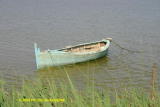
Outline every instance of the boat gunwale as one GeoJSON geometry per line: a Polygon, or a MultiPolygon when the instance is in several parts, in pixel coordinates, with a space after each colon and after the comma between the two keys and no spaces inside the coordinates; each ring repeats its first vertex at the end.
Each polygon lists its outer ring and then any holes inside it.
{"type": "Polygon", "coordinates": [[[68,48],[64,48],[51,50],[52,49],[44,50],[40,52],[40,48],[38,48],[39,50],[39,52],[37,53],[41,54],[45,54],[49,52],[51,53],[58,54],[71,54],[78,55],[91,54],[104,51],[105,50],[108,48],[109,48],[110,44],[110,40],[102,39],[104,40],[98,41],[87,43],[85,43],[74,45],[68,48]],[[99,51],[85,52],[67,52],[63,51],[63,50],[72,48],[80,46],[92,44],[96,43],[100,43],[101,42],[105,42],[106,43],[104,47],[105,47],[102,51],[102,49],[99,51]]]}

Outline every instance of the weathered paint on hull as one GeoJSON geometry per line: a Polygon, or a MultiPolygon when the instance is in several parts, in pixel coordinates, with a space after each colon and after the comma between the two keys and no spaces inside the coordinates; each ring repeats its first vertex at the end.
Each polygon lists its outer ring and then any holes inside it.
{"type": "Polygon", "coordinates": [[[60,54],[52,53],[41,54],[38,56],[39,60],[38,67],[39,68],[46,66],[55,66],[69,64],[81,62],[92,60],[105,56],[107,53],[107,51],[105,51],[103,52],[97,53],[85,55],[79,55],[63,54],[64,53],[60,54]]]}
{"type": "Polygon", "coordinates": [[[35,47],[35,53],[36,57],[37,69],[42,68],[46,66],[56,66],[70,64],[81,62],[83,62],[96,59],[102,57],[104,57],[108,52],[109,43],[111,42],[107,41],[108,42],[108,46],[107,46],[99,52],[85,53],[73,53],[65,52],[54,50],[49,50],[45,52],[41,53],[39,48],[37,48],[36,44],[35,47]]]}

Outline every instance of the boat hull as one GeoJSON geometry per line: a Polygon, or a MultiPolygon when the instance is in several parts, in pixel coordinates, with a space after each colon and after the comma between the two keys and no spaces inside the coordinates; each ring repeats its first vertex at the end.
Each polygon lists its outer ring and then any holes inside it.
{"type": "Polygon", "coordinates": [[[49,50],[45,52],[41,53],[39,48],[37,48],[36,44],[35,46],[35,53],[36,59],[37,69],[38,69],[48,66],[58,66],[63,65],[76,63],[83,62],[96,59],[102,57],[106,56],[107,55],[110,42],[110,41],[107,40],[106,43],[107,41],[107,46],[103,47],[104,48],[100,50],[102,51],[94,52],[78,53],[63,52],[56,50],[49,50]]]}

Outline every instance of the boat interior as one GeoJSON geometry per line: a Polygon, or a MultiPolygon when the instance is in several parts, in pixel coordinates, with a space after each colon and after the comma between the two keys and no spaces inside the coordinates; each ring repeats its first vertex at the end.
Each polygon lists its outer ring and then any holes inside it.
{"type": "Polygon", "coordinates": [[[78,52],[76,53],[83,52],[95,52],[100,51],[101,47],[104,47],[106,44],[106,42],[98,42],[96,43],[86,44],[73,47],[67,47],[64,49],[63,49],[59,51],[70,52],[76,52],[74,53],[78,52]]]}

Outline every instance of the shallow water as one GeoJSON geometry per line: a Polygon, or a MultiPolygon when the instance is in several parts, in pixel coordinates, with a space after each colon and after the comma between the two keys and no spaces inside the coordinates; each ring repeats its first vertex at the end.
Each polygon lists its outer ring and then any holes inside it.
{"type": "MultiPolygon", "coordinates": [[[[86,75],[89,80],[94,80],[97,87],[103,87],[118,88],[126,86],[129,87],[141,87],[150,88],[151,70],[153,63],[160,65],[160,26],[160,1],[156,0],[136,0],[132,1],[128,0],[77,0],[9,0],[0,0],[0,76],[7,81],[8,86],[13,85],[21,84],[21,78],[24,77],[29,80],[33,80],[40,77],[54,79],[62,79],[67,78],[63,68],[53,68],[48,71],[41,71],[37,72],[36,69],[33,45],[36,41],[41,49],[54,49],[61,48],[68,45],[73,45],[85,42],[100,40],[107,37],[112,37],[114,41],[121,45],[121,46],[131,50],[139,50],[143,53],[131,53],[116,47],[112,42],[108,56],[97,60],[73,65],[69,65],[64,67],[68,72],[71,78],[79,87],[83,87],[83,85],[87,80],[86,75]]],[[[158,84],[159,86],[160,79],[159,78],[158,84]]],[[[159,72],[157,77],[160,77],[159,72]]]]}

